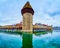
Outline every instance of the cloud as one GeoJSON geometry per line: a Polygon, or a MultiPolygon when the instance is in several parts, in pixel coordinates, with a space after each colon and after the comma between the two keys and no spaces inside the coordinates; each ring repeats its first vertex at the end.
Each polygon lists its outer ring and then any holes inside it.
{"type": "Polygon", "coordinates": [[[51,16],[53,16],[60,15],[60,11],[56,12],[50,13],[47,13],[51,16]]]}
{"type": "Polygon", "coordinates": [[[22,18],[20,11],[20,8],[18,4],[19,2],[16,0],[14,0],[14,3],[12,0],[8,0],[10,1],[7,1],[4,3],[0,5],[0,25],[5,25],[12,24],[21,23],[19,22],[23,19],[22,18]],[[18,3],[17,4],[17,2],[18,2],[18,3]]]}
{"type": "MultiPolygon", "coordinates": [[[[39,23],[51,25],[56,26],[60,26],[60,0],[29,0],[31,5],[35,12],[33,18],[33,23],[39,23]]],[[[20,22],[22,20],[21,9],[27,1],[28,0],[0,0],[1,4],[0,2],[0,25],[13,24],[20,22]]]]}
{"type": "Polygon", "coordinates": [[[34,17],[35,15],[34,20],[35,22],[33,23],[39,22],[37,23],[42,23],[55,26],[60,26],[60,21],[59,23],[60,19],[59,20],[60,16],[60,7],[59,3],[60,5],[60,0],[42,0],[40,4],[39,9],[36,13],[35,11],[35,14],[34,17]],[[38,15],[37,16],[37,14],[38,14],[38,15]]]}

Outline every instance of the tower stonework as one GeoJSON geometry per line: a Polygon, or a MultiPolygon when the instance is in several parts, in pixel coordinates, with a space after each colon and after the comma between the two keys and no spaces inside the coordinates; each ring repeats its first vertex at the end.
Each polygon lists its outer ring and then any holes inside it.
{"type": "Polygon", "coordinates": [[[23,18],[22,31],[33,31],[33,17],[34,11],[31,6],[29,2],[27,2],[24,6],[21,11],[23,18]]]}

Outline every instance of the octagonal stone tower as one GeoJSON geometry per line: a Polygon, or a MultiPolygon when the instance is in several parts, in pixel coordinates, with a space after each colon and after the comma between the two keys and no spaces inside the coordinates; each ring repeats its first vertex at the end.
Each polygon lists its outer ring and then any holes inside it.
{"type": "Polygon", "coordinates": [[[24,6],[21,11],[23,18],[22,31],[33,31],[33,19],[34,11],[31,6],[29,2],[27,2],[24,6]]]}

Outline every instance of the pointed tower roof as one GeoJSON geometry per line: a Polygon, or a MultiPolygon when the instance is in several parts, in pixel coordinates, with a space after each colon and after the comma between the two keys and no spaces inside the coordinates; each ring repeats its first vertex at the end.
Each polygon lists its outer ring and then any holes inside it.
{"type": "Polygon", "coordinates": [[[23,8],[32,8],[29,2],[27,2],[24,6],[23,8]]]}
{"type": "Polygon", "coordinates": [[[27,2],[23,7],[21,10],[22,15],[27,12],[32,14],[33,16],[34,12],[34,11],[29,2],[27,2]]]}

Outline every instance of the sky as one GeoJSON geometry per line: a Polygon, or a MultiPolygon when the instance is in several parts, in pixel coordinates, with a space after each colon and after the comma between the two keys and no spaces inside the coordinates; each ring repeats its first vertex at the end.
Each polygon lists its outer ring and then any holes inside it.
{"type": "Polygon", "coordinates": [[[27,1],[29,1],[31,5],[34,10],[33,20],[33,24],[38,23],[50,25],[55,26],[60,26],[60,0],[0,0],[0,25],[7,25],[19,23],[21,22],[23,17],[21,13],[21,10],[23,6],[24,6],[27,1]]]}

